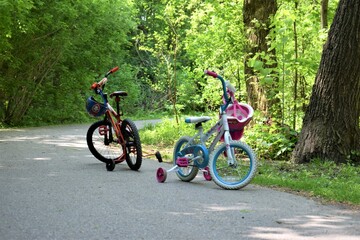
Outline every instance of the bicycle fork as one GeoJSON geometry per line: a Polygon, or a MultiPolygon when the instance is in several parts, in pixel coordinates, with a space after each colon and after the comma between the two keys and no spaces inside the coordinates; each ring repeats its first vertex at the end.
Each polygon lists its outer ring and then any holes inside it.
{"type": "Polygon", "coordinates": [[[229,127],[226,114],[222,114],[222,119],[224,131],[224,141],[226,145],[225,154],[226,152],[227,161],[228,165],[234,167],[238,166],[237,165],[235,158],[235,153],[234,149],[230,147],[230,144],[232,140],[230,133],[229,127]]]}

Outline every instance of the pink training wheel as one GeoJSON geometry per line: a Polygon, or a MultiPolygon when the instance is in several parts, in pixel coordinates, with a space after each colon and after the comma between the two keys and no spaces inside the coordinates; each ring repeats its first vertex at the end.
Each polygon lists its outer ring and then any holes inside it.
{"type": "Polygon", "coordinates": [[[157,181],[160,183],[166,182],[165,181],[167,177],[167,173],[165,169],[160,167],[161,168],[158,168],[156,175],[157,181]]]}
{"type": "Polygon", "coordinates": [[[212,179],[211,175],[210,174],[209,167],[205,167],[204,170],[203,175],[206,181],[211,181],[212,179]]]}

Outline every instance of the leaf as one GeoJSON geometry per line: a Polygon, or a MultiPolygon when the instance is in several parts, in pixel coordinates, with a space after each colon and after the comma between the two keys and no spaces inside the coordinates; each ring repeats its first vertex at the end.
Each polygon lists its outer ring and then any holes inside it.
{"type": "Polygon", "coordinates": [[[263,62],[258,60],[255,60],[253,67],[255,70],[260,71],[262,68],[263,70],[263,62]]]}

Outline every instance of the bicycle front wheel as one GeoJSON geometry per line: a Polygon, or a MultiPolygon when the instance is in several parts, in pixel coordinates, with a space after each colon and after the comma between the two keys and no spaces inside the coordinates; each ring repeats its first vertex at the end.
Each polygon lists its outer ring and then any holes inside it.
{"type": "Polygon", "coordinates": [[[211,155],[209,163],[210,169],[210,173],[215,183],[219,186],[225,189],[230,189],[230,190],[242,188],[249,184],[255,175],[257,167],[257,159],[255,154],[253,150],[246,144],[242,142],[238,141],[231,141],[230,145],[233,161],[234,162],[230,162],[226,152],[226,144],[224,143],[217,147],[211,155]]]}
{"type": "Polygon", "coordinates": [[[88,147],[90,151],[96,158],[102,162],[107,163],[111,161],[115,161],[117,159],[122,155],[123,151],[121,146],[118,141],[111,123],[105,120],[104,120],[93,123],[89,128],[87,132],[86,138],[88,147]]]}
{"type": "Polygon", "coordinates": [[[121,131],[123,135],[125,141],[126,147],[126,161],[131,170],[137,170],[141,167],[142,161],[142,150],[141,146],[140,137],[136,126],[134,122],[129,119],[124,119],[121,126],[121,131]]]}
{"type": "MultiPolygon", "coordinates": [[[[188,182],[192,181],[196,176],[198,172],[198,167],[196,167],[194,162],[192,160],[187,167],[179,167],[176,173],[179,179],[183,181],[188,182]]],[[[178,157],[178,153],[186,146],[191,139],[191,138],[187,136],[182,136],[176,143],[174,148],[173,157],[173,161],[174,165],[177,165],[176,161],[178,157]]],[[[190,159],[194,157],[194,153],[189,153],[184,156],[185,157],[189,157],[190,159]]]]}

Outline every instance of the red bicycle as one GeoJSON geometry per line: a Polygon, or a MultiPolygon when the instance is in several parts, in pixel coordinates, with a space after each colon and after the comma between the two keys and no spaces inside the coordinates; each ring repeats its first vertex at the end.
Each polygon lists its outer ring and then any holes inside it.
{"type": "Polygon", "coordinates": [[[109,171],[113,171],[116,164],[126,161],[131,170],[137,170],[141,167],[142,161],[142,149],[138,130],[134,122],[129,119],[121,119],[122,114],[120,110],[120,98],[129,95],[124,91],[116,91],[110,94],[110,98],[114,98],[116,103],[116,111],[113,109],[108,100],[107,94],[103,92],[109,75],[117,71],[120,67],[115,67],[106,73],[104,78],[97,83],[93,83],[91,87],[95,92],[97,94],[101,96],[103,103],[98,102],[92,96],[87,99],[86,108],[90,115],[96,117],[104,116],[104,119],[93,123],[88,129],[86,137],[89,150],[96,158],[102,162],[106,163],[106,169],[109,171]]]}

